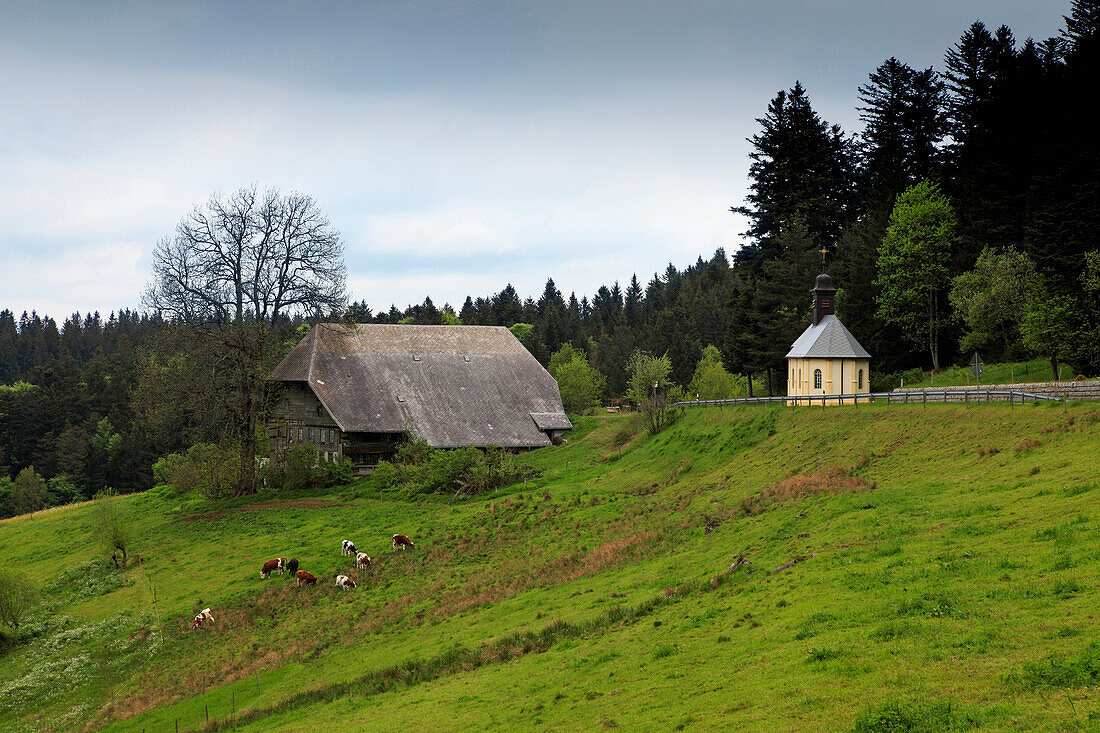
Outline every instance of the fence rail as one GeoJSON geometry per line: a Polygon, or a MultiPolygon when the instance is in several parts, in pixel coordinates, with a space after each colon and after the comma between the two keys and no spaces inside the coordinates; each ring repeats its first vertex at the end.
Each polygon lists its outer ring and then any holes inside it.
{"type": "Polygon", "coordinates": [[[1063,401],[1062,397],[1015,390],[982,389],[964,390],[929,390],[866,393],[833,395],[773,396],[709,400],[682,401],[674,403],[672,407],[717,407],[733,405],[774,404],[789,404],[793,406],[801,406],[870,403],[884,401],[888,404],[973,403],[997,401],[1015,403],[1050,401],[1063,401]]]}

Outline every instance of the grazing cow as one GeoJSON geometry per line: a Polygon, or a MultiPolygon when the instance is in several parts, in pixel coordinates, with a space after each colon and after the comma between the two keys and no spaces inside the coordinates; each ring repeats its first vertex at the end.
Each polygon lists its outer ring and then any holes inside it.
{"type": "Polygon", "coordinates": [[[268,561],[264,563],[261,572],[261,579],[267,579],[272,571],[278,570],[279,574],[283,574],[287,559],[279,557],[268,561]]]}
{"type": "Polygon", "coordinates": [[[357,587],[356,584],[352,579],[345,575],[337,575],[335,585],[344,589],[345,590],[357,587]]]}
{"type": "Polygon", "coordinates": [[[410,548],[415,548],[414,544],[407,535],[401,534],[396,534],[392,536],[393,549],[397,549],[400,546],[403,551],[406,546],[410,548]]]}
{"type": "Polygon", "coordinates": [[[316,584],[316,577],[307,571],[299,570],[296,574],[296,586],[308,585],[316,584]]]}
{"type": "Polygon", "coordinates": [[[342,555],[346,557],[352,557],[356,556],[357,551],[355,545],[349,540],[342,540],[342,555]]]}
{"type": "Polygon", "coordinates": [[[356,569],[363,569],[368,568],[371,564],[371,558],[365,553],[359,552],[356,556],[356,569]]]}
{"type": "Polygon", "coordinates": [[[297,558],[292,558],[287,562],[286,567],[287,573],[293,576],[296,575],[299,566],[299,562],[297,558]]]}
{"type": "Polygon", "coordinates": [[[201,627],[205,624],[213,622],[213,619],[210,608],[206,608],[201,611],[194,619],[190,625],[190,629],[193,630],[201,627]]]}

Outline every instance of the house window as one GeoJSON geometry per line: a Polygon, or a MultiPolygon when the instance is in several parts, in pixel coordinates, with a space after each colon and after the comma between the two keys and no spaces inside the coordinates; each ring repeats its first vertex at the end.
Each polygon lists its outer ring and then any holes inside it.
{"type": "Polygon", "coordinates": [[[861,368],[858,372],[858,388],[861,389],[863,388],[863,381],[864,373],[861,368]]]}
{"type": "Polygon", "coordinates": [[[310,441],[313,441],[315,436],[315,429],[313,428],[309,428],[308,431],[308,437],[310,441]]]}
{"type": "Polygon", "coordinates": [[[302,441],[303,437],[303,428],[299,427],[297,430],[297,438],[299,442],[302,441]]]}
{"type": "Polygon", "coordinates": [[[822,373],[820,369],[814,369],[814,389],[822,389],[822,373]]]}

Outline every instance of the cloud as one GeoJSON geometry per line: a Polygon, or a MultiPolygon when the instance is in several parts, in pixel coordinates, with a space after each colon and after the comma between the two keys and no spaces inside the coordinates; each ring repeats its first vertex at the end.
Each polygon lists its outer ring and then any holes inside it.
{"type": "Polygon", "coordinates": [[[147,247],[141,242],[111,242],[55,252],[49,257],[18,255],[9,251],[0,255],[0,271],[3,275],[4,299],[0,306],[11,308],[18,315],[24,310],[35,310],[42,315],[49,315],[60,321],[74,311],[87,312],[98,309],[105,314],[113,310],[138,307],[142,290],[149,278],[147,247]]]}
{"type": "Polygon", "coordinates": [[[378,215],[371,218],[353,245],[355,249],[369,252],[414,253],[419,257],[443,254],[469,256],[513,251],[522,245],[518,236],[521,221],[519,216],[509,210],[475,206],[452,206],[422,212],[378,215]]]}

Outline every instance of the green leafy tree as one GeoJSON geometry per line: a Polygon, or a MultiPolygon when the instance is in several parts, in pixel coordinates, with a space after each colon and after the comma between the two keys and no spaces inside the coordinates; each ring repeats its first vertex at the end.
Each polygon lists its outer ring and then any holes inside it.
{"type": "Polygon", "coordinates": [[[508,328],[521,343],[526,348],[531,351],[533,347],[533,326],[528,323],[515,323],[508,328]]]}
{"type": "Polygon", "coordinates": [[[1041,288],[1032,294],[1020,325],[1020,329],[1024,344],[1035,353],[1048,358],[1052,369],[1052,379],[1057,380],[1060,361],[1071,359],[1079,337],[1075,316],[1077,308],[1073,299],[1068,297],[1051,293],[1046,289],[1041,288]]]}
{"type": "Polygon", "coordinates": [[[8,500],[10,514],[15,515],[24,514],[40,510],[48,506],[48,497],[46,481],[36,473],[33,466],[28,466],[20,471],[12,483],[8,500]]]}
{"type": "Polygon", "coordinates": [[[6,625],[13,630],[17,630],[22,621],[34,606],[37,598],[37,592],[30,580],[25,574],[6,568],[0,568],[0,622],[6,625]]]}
{"type": "Polygon", "coordinates": [[[725,369],[719,350],[714,345],[707,345],[704,350],[687,390],[689,397],[706,400],[740,398],[747,395],[747,380],[744,376],[732,374],[725,369]]]}
{"type": "Polygon", "coordinates": [[[1016,356],[1012,351],[1020,342],[1019,324],[1028,300],[1039,282],[1035,266],[1029,257],[1012,246],[1000,251],[988,247],[983,250],[972,270],[953,279],[948,299],[958,319],[965,324],[967,330],[959,344],[964,351],[981,350],[988,352],[988,356],[999,360],[1016,356]]]}
{"type": "Polygon", "coordinates": [[[906,190],[897,198],[883,242],[879,249],[877,288],[878,315],[883,321],[897,325],[906,339],[916,347],[926,346],[931,356],[933,369],[940,369],[939,343],[941,330],[948,319],[940,295],[949,283],[949,263],[956,236],[956,217],[949,202],[937,185],[928,181],[923,181],[906,190]]]}
{"type": "Polygon", "coordinates": [[[598,405],[606,387],[606,378],[600,372],[590,365],[584,351],[573,348],[570,344],[566,344],[551,356],[549,371],[557,382],[565,410],[572,414],[584,414],[594,407],[598,405]]]}
{"type": "Polygon", "coordinates": [[[647,431],[651,434],[658,433],[670,424],[674,414],[670,405],[668,394],[671,383],[669,376],[672,371],[671,361],[667,354],[657,357],[640,350],[635,352],[627,363],[628,380],[627,395],[638,407],[647,431]]]}

